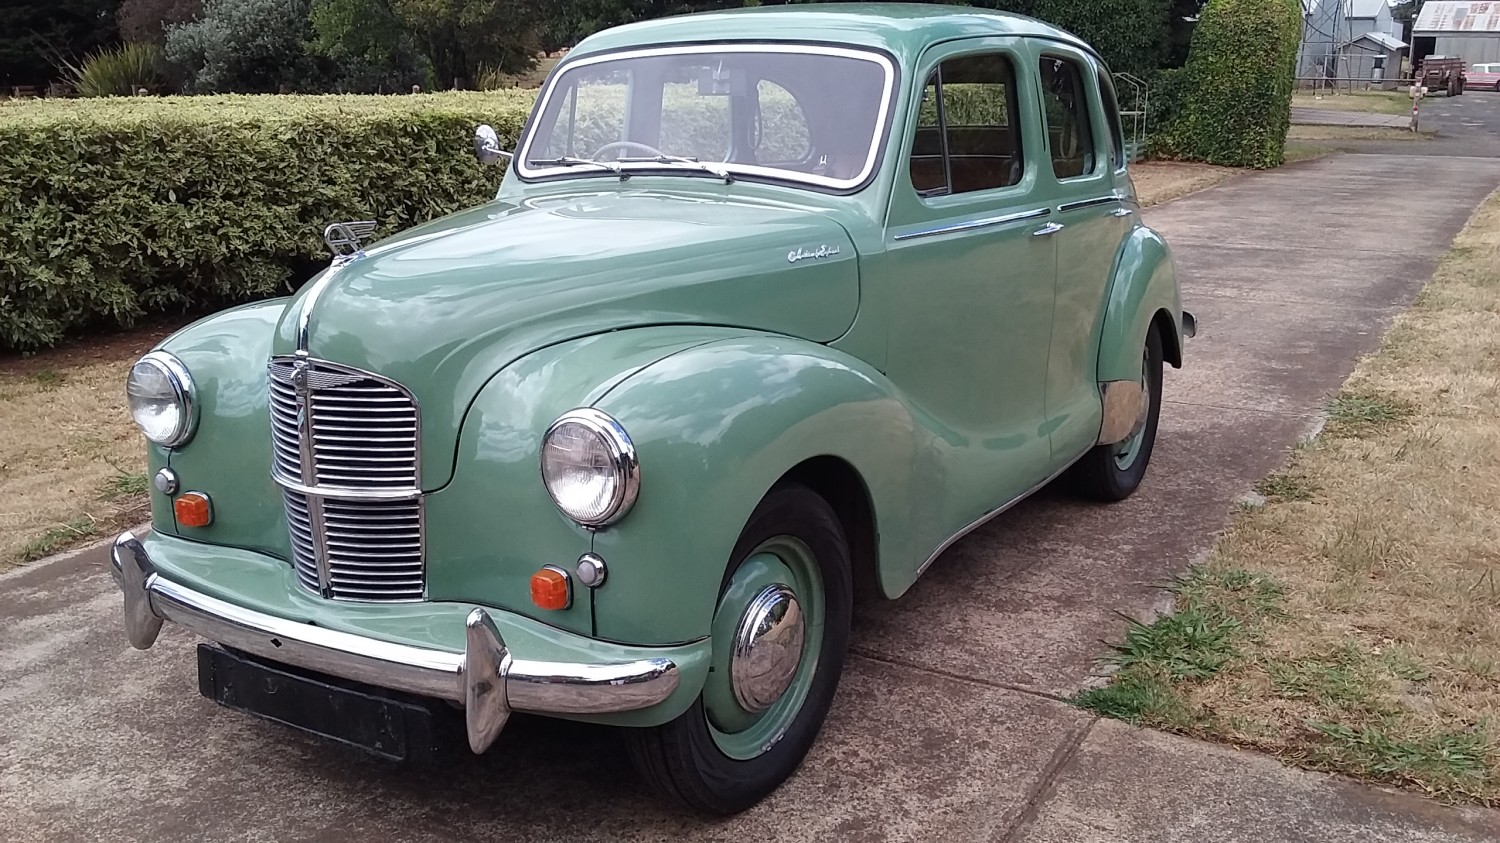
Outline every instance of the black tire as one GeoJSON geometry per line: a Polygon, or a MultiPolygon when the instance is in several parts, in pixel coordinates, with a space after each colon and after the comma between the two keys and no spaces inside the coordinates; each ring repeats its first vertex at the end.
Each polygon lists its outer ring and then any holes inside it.
{"type": "Polygon", "coordinates": [[[1496,93],[1500,93],[1500,82],[1497,82],[1494,87],[1494,89],[1496,93]]]}
{"type": "Polygon", "coordinates": [[[1149,409],[1138,453],[1128,467],[1123,469],[1116,463],[1116,445],[1100,445],[1093,448],[1071,469],[1069,478],[1075,490],[1082,496],[1104,502],[1121,501],[1135,492],[1145,476],[1153,449],[1159,422],[1163,367],[1162,338],[1154,325],[1148,332],[1143,358],[1143,366],[1150,385],[1149,409]]]}
{"type": "Polygon", "coordinates": [[[723,753],[710,734],[702,696],[683,714],[660,727],[623,729],[629,756],[645,780],[660,794],[692,810],[710,815],[727,816],[746,810],[771,793],[795,772],[820,732],[836,690],[847,649],[852,612],[853,588],[847,541],[834,511],[822,497],[802,485],[788,484],[776,488],[763,499],[749,519],[735,547],[721,587],[721,594],[736,570],[755,549],[776,536],[793,536],[806,544],[815,557],[825,594],[823,640],[806,698],[779,740],[758,756],[743,761],[723,753]]]}

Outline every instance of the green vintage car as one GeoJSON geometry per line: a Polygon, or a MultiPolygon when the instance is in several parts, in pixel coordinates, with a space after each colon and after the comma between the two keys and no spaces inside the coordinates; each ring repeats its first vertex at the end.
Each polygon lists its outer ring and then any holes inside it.
{"type": "Polygon", "coordinates": [[[548,77],[511,158],[484,126],[475,139],[480,160],[512,158],[493,201],[366,246],[360,223],[329,225],[333,262],[294,296],[235,308],[181,330],[143,358],[129,376],[131,411],[151,444],[152,530],[118,537],[113,554],[131,644],[148,649],[167,620],[215,642],[199,648],[200,691],[215,701],[396,759],[443,747],[443,723],[462,727],[474,753],[489,749],[513,710],[620,726],[643,776],[666,795],[708,813],[733,813],[758,801],[794,772],[819,733],[841,676],[856,591],[897,599],[956,539],[1059,476],[1103,502],[1126,498],[1143,482],[1157,430],[1163,363],[1179,366],[1193,318],[1182,311],[1169,248],[1138,216],[1111,78],[1098,54],[1075,36],[1028,18],[937,6],[783,6],[658,20],[600,32],[576,46],[548,77]]]}

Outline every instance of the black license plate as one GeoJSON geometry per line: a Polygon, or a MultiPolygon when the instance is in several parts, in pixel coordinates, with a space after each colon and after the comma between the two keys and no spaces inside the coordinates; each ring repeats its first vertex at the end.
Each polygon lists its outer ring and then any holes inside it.
{"type": "Polygon", "coordinates": [[[219,704],[396,761],[428,761],[438,752],[434,708],[416,701],[397,698],[374,689],[315,674],[311,675],[202,643],[198,646],[199,692],[219,704]]]}

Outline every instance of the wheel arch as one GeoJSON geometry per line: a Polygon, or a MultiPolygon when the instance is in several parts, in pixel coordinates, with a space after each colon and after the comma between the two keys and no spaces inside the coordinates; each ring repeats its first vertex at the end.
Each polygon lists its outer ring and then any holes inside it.
{"type": "Polygon", "coordinates": [[[1152,229],[1141,225],[1126,238],[1105,305],[1105,312],[1098,353],[1098,382],[1133,380],[1139,376],[1139,357],[1148,330],[1155,325],[1162,329],[1164,359],[1175,367],[1180,367],[1182,358],[1182,310],[1174,262],[1169,248],[1163,238],[1152,229]]]}
{"type": "Polygon", "coordinates": [[[830,455],[822,455],[805,460],[782,475],[778,483],[796,483],[807,487],[827,501],[837,515],[847,543],[857,600],[869,600],[880,596],[878,533],[875,509],[867,485],[857,469],[845,459],[830,455]]]}

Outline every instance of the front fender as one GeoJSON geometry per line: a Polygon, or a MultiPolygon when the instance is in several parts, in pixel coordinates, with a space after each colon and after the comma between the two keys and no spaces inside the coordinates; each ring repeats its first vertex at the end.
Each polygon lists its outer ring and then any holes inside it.
{"type": "Polygon", "coordinates": [[[862,477],[875,513],[880,584],[886,593],[901,593],[912,576],[910,563],[923,539],[900,526],[911,512],[911,500],[931,439],[880,373],[853,357],[817,344],[778,335],[756,335],[699,346],[665,358],[620,383],[595,405],[618,420],[633,439],[640,460],[642,483],[638,501],[625,519],[595,534],[594,549],[608,564],[608,580],[594,595],[595,620],[600,637],[643,644],[686,642],[709,634],[712,615],[733,547],[753,508],[781,476],[808,458],[830,456],[844,460],[862,477]],[[893,514],[892,526],[878,523],[883,513],[893,514]]]}
{"type": "Polygon", "coordinates": [[[427,543],[427,587],[430,600],[478,603],[501,608],[585,635],[594,635],[592,591],[575,585],[572,605],[562,610],[540,610],[530,599],[530,576],[547,563],[570,571],[591,545],[591,534],[559,512],[544,488],[539,469],[541,440],[548,426],[565,411],[590,405],[621,380],[661,358],[690,347],[743,334],[744,330],[697,326],[661,326],[593,335],[537,349],[504,367],[482,386],[463,417],[450,482],[427,495],[423,504],[427,543]]]}
{"type": "Polygon", "coordinates": [[[1141,225],[1126,238],[1108,296],[1099,351],[1098,380],[1104,382],[1123,380],[1139,381],[1141,370],[1141,356],[1148,328],[1159,314],[1165,314],[1172,327],[1163,340],[1167,360],[1175,366],[1181,366],[1182,330],[1182,311],[1174,264],[1169,247],[1158,232],[1141,225]]]}
{"type": "Polygon", "coordinates": [[[151,489],[153,524],[158,531],[201,541],[258,551],[287,558],[290,553],[280,494],[270,476],[270,426],[267,402],[267,367],[275,326],[289,299],[282,298],[249,304],[218,313],[186,327],[164,340],[158,347],[175,355],[188,368],[194,384],[198,409],[198,428],[190,442],[168,451],[149,445],[150,470],[156,471],[163,457],[180,478],[182,489],[205,492],[214,503],[214,523],[200,528],[177,526],[168,497],[151,489]]]}

